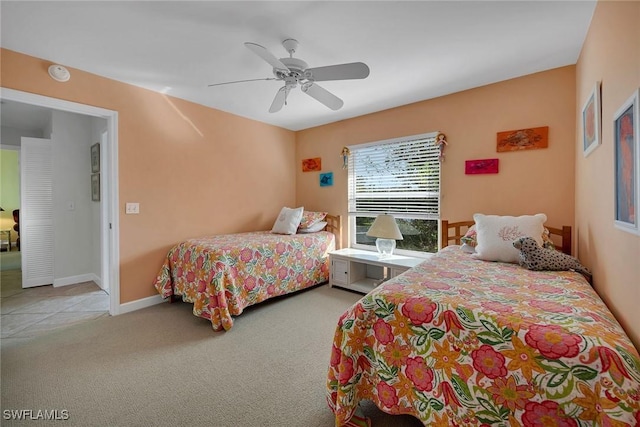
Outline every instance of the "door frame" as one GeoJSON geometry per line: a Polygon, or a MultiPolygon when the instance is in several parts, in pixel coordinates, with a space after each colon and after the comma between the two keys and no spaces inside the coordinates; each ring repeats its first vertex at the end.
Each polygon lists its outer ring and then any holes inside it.
{"type": "Polygon", "coordinates": [[[4,99],[88,116],[103,118],[107,120],[107,134],[108,142],[105,147],[101,147],[102,173],[102,200],[100,212],[101,222],[101,280],[109,285],[110,305],[109,314],[114,315],[120,314],[121,310],[120,303],[119,250],[119,215],[118,208],[119,204],[118,183],[118,112],[102,108],[26,92],[0,87],[0,99],[4,99]]]}

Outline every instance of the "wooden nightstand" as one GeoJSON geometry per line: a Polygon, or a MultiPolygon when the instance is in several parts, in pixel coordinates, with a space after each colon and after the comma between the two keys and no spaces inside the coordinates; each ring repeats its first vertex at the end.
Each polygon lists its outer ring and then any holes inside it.
{"type": "Polygon", "coordinates": [[[386,280],[390,279],[421,263],[427,259],[398,255],[382,257],[376,252],[348,248],[330,252],[331,267],[329,285],[356,291],[366,294],[386,280]]]}

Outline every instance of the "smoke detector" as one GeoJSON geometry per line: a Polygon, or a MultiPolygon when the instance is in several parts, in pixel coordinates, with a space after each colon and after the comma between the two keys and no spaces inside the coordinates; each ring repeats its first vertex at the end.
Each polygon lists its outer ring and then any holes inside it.
{"type": "Polygon", "coordinates": [[[50,77],[59,82],[67,82],[70,78],[70,73],[64,66],[55,64],[48,67],[48,73],[50,77]]]}

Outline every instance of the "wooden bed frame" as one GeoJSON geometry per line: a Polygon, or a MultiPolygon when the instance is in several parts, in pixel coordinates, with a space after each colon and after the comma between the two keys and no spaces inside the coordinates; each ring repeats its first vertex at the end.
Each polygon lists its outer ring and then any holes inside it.
{"type": "Polygon", "coordinates": [[[342,218],[340,215],[334,215],[326,214],[325,220],[327,223],[325,230],[334,234],[335,236],[335,249],[341,249],[342,237],[342,226],[341,222],[342,218]]]}
{"type": "MultiPolygon", "coordinates": [[[[443,248],[449,245],[451,240],[455,242],[452,244],[461,245],[461,240],[470,226],[474,225],[474,221],[465,221],[449,223],[447,220],[441,220],[441,247],[443,248]],[[453,234],[449,233],[453,228],[453,234]]],[[[571,255],[572,241],[572,231],[571,226],[564,226],[561,228],[557,228],[545,226],[549,231],[551,235],[559,236],[561,240],[561,245],[556,245],[556,248],[567,254],[571,255]]]]}

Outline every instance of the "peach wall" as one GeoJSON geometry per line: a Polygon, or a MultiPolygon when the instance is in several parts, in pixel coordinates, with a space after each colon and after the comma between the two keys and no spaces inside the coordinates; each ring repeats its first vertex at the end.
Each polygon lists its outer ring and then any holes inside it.
{"type": "Polygon", "coordinates": [[[2,87],[28,92],[118,111],[119,115],[120,287],[121,304],[157,294],[151,285],[169,247],[186,238],[209,234],[269,229],[281,207],[295,203],[295,134],[289,131],[74,69],[70,69],[72,77],[68,83],[57,83],[46,74],[50,62],[3,49],[0,53],[2,87]],[[140,215],[124,215],[126,201],[140,203],[140,215]]]}
{"type": "Polygon", "coordinates": [[[585,159],[581,152],[582,131],[580,125],[577,132],[576,169],[576,224],[578,252],[583,263],[593,270],[595,288],[628,333],[636,346],[640,349],[640,237],[614,228],[614,178],[613,115],[640,85],[640,2],[607,2],[598,2],[576,69],[577,121],[581,123],[581,108],[596,81],[602,81],[602,144],[585,159]]]}
{"type": "Polygon", "coordinates": [[[297,132],[297,202],[308,208],[323,209],[347,216],[347,171],[342,169],[340,153],[343,146],[441,130],[447,135],[448,143],[445,161],[442,166],[442,194],[441,217],[453,221],[470,219],[475,212],[505,215],[517,215],[544,212],[548,217],[548,224],[553,226],[574,225],[575,86],[575,66],[567,66],[384,111],[297,132]],[[549,125],[549,148],[516,152],[496,153],[496,132],[549,125]],[[491,175],[464,175],[464,160],[499,158],[500,173],[491,175]],[[301,172],[300,161],[309,157],[321,157],[323,171],[334,171],[334,186],[320,188],[318,184],[318,172],[301,172]]]}

